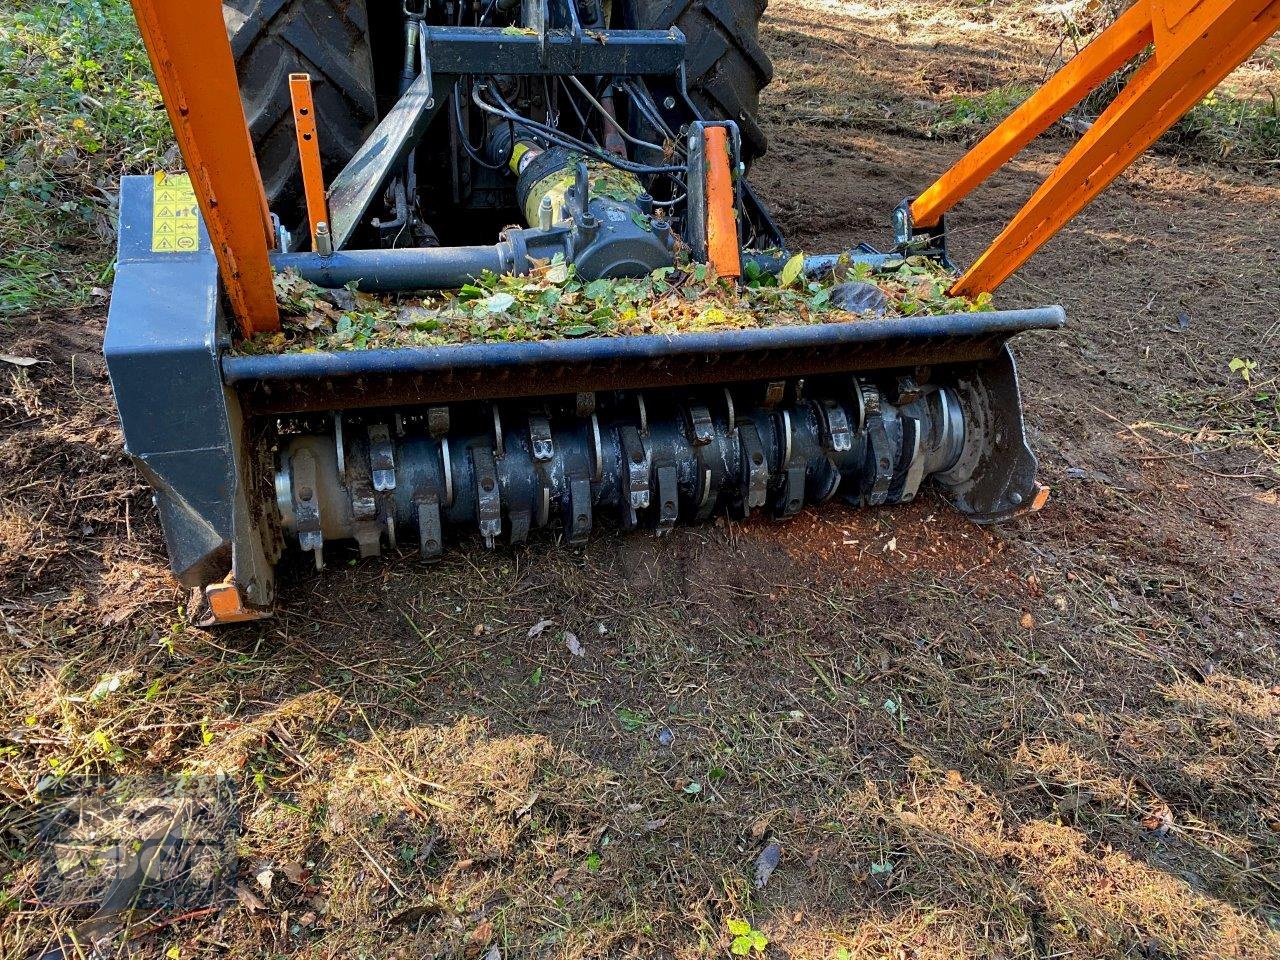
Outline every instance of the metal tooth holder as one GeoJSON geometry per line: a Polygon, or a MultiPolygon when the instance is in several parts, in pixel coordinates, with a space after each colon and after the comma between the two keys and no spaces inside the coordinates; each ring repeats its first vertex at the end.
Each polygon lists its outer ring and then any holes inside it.
{"type": "Polygon", "coordinates": [[[394,490],[396,485],[394,450],[389,427],[384,424],[375,424],[368,427],[370,467],[374,491],[383,492],[394,490]]]}
{"type": "Polygon", "coordinates": [[[657,467],[657,478],[658,504],[659,511],[655,530],[659,536],[670,532],[674,527],[679,515],[679,489],[677,469],[674,465],[668,464],[657,467]]]}
{"type": "Polygon", "coordinates": [[[625,529],[634,529],[639,523],[639,511],[647,509],[650,504],[650,479],[651,467],[649,455],[638,428],[630,424],[619,426],[619,438],[626,467],[624,476],[625,492],[621,523],[625,529]]]}
{"type": "Polygon", "coordinates": [[[740,420],[737,424],[742,460],[741,472],[743,479],[741,493],[743,518],[749,515],[751,510],[764,507],[767,501],[769,477],[769,470],[758,429],[752,420],[740,420]]]}
{"type": "Polygon", "coordinates": [[[832,455],[848,452],[852,446],[852,432],[846,412],[841,405],[829,399],[815,404],[815,408],[822,420],[824,428],[823,435],[824,446],[832,455]]]}
{"type": "Polygon", "coordinates": [[[555,451],[551,431],[549,418],[544,414],[531,414],[529,418],[529,432],[532,456],[537,463],[547,463],[554,458],[555,451]]]}
{"type": "Polygon", "coordinates": [[[476,488],[477,518],[480,533],[488,547],[492,548],[501,534],[502,524],[501,497],[494,455],[490,450],[484,447],[473,446],[471,452],[476,488]]]}
{"type": "Polygon", "coordinates": [[[422,559],[428,561],[439,558],[443,552],[444,539],[439,498],[435,493],[425,493],[416,500],[418,529],[419,533],[419,548],[422,559]]]}
{"type": "Polygon", "coordinates": [[[322,531],[321,516],[316,494],[317,473],[315,460],[312,454],[305,449],[299,451],[291,460],[292,483],[291,512],[301,550],[312,552],[317,570],[324,569],[323,553],[324,539],[322,531]]]}
{"type": "Polygon", "coordinates": [[[865,426],[870,446],[870,458],[874,479],[869,490],[863,493],[862,502],[867,506],[880,506],[888,502],[889,487],[893,476],[893,460],[891,442],[882,412],[880,391],[866,385],[860,385],[865,426]]]}
{"type": "Polygon", "coordinates": [[[583,544],[589,537],[592,524],[592,494],[590,481],[584,477],[575,477],[570,480],[569,493],[569,516],[567,526],[567,541],[572,544],[583,544]]]}
{"type": "Polygon", "coordinates": [[[377,502],[371,489],[363,482],[352,483],[351,503],[352,527],[352,536],[358,542],[362,559],[380,556],[383,529],[377,520],[377,502]]]}

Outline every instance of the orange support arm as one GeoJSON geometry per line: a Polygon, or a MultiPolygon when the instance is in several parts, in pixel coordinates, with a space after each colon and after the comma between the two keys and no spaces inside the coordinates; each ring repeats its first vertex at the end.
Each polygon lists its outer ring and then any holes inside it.
{"type": "Polygon", "coordinates": [[[706,166],[705,193],[707,200],[707,245],[708,263],[716,276],[737,279],[742,275],[741,255],[736,214],[735,192],[730,167],[730,148],[727,129],[722,126],[708,126],[704,132],[706,166]]]}
{"type": "Polygon", "coordinates": [[[912,221],[925,228],[935,226],[941,217],[1037,136],[1056,122],[1152,41],[1152,30],[1143,0],[1139,0],[1066,65],[911,204],[912,221]]]}
{"type": "Polygon", "coordinates": [[[1138,0],[1120,18],[911,204],[912,220],[929,227],[1038,134],[1056,121],[1126,62],[1154,41],[1154,52],[1005,229],[952,288],[954,294],[972,296],[994,290],[1178,120],[1280,27],[1280,0],[1138,0]]]}
{"type": "Polygon", "coordinates": [[[279,329],[279,315],[274,292],[269,252],[274,245],[274,233],[256,157],[241,104],[232,52],[219,4],[213,0],[132,0],[133,9],[185,164],[219,263],[221,280],[242,333],[248,334],[279,329]]]}
{"type": "Polygon", "coordinates": [[[311,233],[313,251],[321,251],[322,242],[319,233],[329,234],[329,218],[310,75],[305,73],[296,73],[289,76],[290,90],[307,208],[311,233]]]}

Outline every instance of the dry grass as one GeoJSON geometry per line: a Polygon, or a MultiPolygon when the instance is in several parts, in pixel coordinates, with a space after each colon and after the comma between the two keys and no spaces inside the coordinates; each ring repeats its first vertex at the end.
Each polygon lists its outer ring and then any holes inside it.
{"type": "MultiPolygon", "coordinates": [[[[813,124],[830,129],[879,130],[912,138],[978,140],[1096,35],[1127,5],[1079,0],[1058,4],[940,2],[907,7],[897,3],[838,0],[816,0],[805,4],[776,3],[770,11],[775,42],[794,48],[798,58],[779,74],[774,96],[775,122],[786,128],[813,124]],[[833,58],[849,64],[840,73],[827,69],[833,58]]],[[[1280,86],[1280,41],[1273,39],[1263,46],[1157,144],[1157,151],[1182,158],[1217,160],[1266,177],[1280,160],[1280,119],[1275,102],[1280,86]]],[[[1075,111],[1075,120],[1092,120],[1121,89],[1128,72],[1109,81],[1075,111]]],[[[1066,128],[1054,128],[1047,136],[1062,141],[1068,136],[1066,128]]]]}
{"type": "MultiPolygon", "coordinates": [[[[371,564],[288,588],[289,608],[268,627],[209,635],[187,629],[159,603],[108,632],[65,638],[60,624],[93,622],[71,599],[15,622],[46,626],[0,664],[0,694],[21,722],[3,774],[25,808],[46,772],[226,771],[240,787],[242,883],[259,902],[138,939],[141,951],[181,944],[183,955],[284,953],[477,955],[496,942],[504,954],[695,956],[727,947],[726,919],[747,916],[783,956],[1117,956],[1272,956],[1276,948],[1276,790],[1280,695],[1250,677],[1275,666],[1254,627],[1211,668],[1182,634],[1175,593],[1201,612],[1204,636],[1230,637],[1213,593],[1186,580],[1151,589],[1152,566],[1122,578],[1040,561],[925,505],[873,517],[841,510],[791,524],[688,532],[671,542],[598,543],[582,558],[543,544],[515,556],[458,554],[427,579],[410,564],[371,564]],[[896,580],[796,560],[835,530],[914,571],[896,580]],[[755,855],[775,840],[783,848],[782,866],[762,892],[750,885],[755,855]],[[585,658],[566,650],[564,629],[582,637],[585,658]],[[112,676],[119,687],[96,701],[91,692],[112,676]],[[979,541],[956,556],[950,547],[960,535],[979,541]],[[938,550],[960,562],[937,568],[938,550]],[[912,534],[884,549],[898,528],[912,534]]],[[[46,934],[59,915],[30,907],[10,912],[8,930],[27,944],[46,934]]],[[[27,900],[36,863],[18,864],[9,891],[27,900]]]]}

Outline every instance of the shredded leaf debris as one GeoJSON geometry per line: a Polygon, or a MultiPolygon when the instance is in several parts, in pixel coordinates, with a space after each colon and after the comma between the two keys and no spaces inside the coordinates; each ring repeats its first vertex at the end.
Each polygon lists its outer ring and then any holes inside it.
{"type": "Polygon", "coordinates": [[[270,353],[554,340],[570,338],[673,334],[821,323],[855,322],[875,317],[974,312],[992,309],[988,294],[973,301],[946,293],[954,277],[935,261],[915,256],[891,271],[873,272],[866,264],[842,262],[822,280],[805,276],[802,255],[795,255],[775,275],[749,264],[742,284],[713,276],[704,264],[687,264],[660,269],[643,278],[582,280],[570,265],[555,259],[525,276],[487,274],[457,290],[426,294],[384,296],[358,292],[353,288],[326,291],[290,270],[275,276],[276,293],[284,318],[280,332],[264,334],[240,344],[242,353],[270,353]]]}

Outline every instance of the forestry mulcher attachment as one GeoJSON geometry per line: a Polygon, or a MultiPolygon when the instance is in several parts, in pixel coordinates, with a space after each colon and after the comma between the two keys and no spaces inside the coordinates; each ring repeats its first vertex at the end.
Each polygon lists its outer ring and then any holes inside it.
{"type": "MultiPolygon", "coordinates": [[[[273,276],[287,269],[324,288],[385,292],[457,289],[486,274],[519,275],[564,262],[582,279],[644,277],[682,257],[723,279],[775,272],[794,257],[744,175],[766,146],[756,109],[772,68],[756,37],[765,0],[231,0],[133,0],[188,174],[126,178],[121,189],[119,262],[104,348],[129,450],[154,488],[175,575],[204,592],[209,622],[248,620],[271,606],[276,562],[290,550],[322,561],[331,544],[354,541],[363,556],[408,546],[433,559],[452,535],[471,530],[493,546],[554,525],[571,544],[585,540],[597,523],[668,530],[678,522],[763,511],[783,518],[834,496],[866,507],[911,501],[928,481],[960,511],[982,523],[1037,509],[1045,500],[1024,435],[1016,372],[1006,341],[1017,332],[1061,326],[1062,308],[883,317],[847,322],[680,334],[274,354],[235,350],[241,339],[280,328],[273,276]]],[[[893,213],[896,247],[883,253],[867,245],[804,257],[805,276],[830,278],[833,269],[890,270],[914,255],[948,264],[943,213],[1124,63],[1155,45],[1141,69],[992,247],[952,287],[958,296],[990,291],[1275,28],[1278,0],[1141,0],[931,188],[893,213]]]]}

